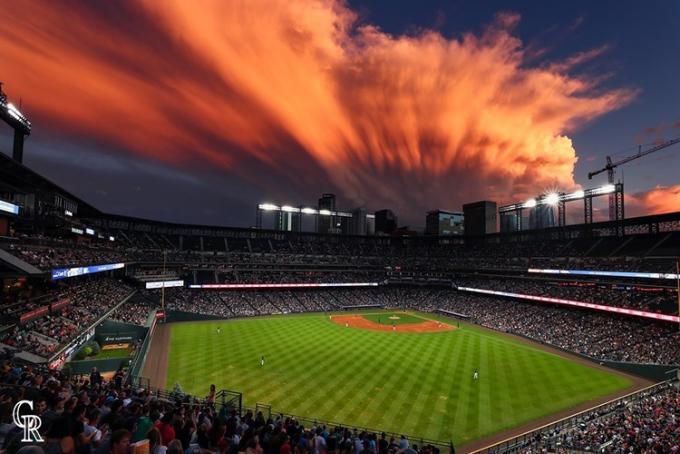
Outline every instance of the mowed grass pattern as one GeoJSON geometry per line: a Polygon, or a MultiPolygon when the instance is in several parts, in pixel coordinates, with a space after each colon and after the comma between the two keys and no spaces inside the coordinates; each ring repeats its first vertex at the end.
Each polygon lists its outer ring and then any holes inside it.
{"type": "Polygon", "coordinates": [[[347,328],[330,322],[326,314],[304,314],[215,322],[180,323],[172,326],[167,381],[169,390],[177,382],[189,393],[205,397],[210,385],[243,392],[245,404],[270,403],[275,411],[440,440],[453,439],[457,444],[466,443],[617,391],[632,384],[626,378],[564,359],[508,337],[466,324],[455,331],[425,334],[382,332],[347,328]],[[474,368],[479,368],[480,380],[472,381],[474,368]],[[259,364],[262,354],[267,359],[264,368],[259,364]],[[222,328],[222,334],[215,333],[218,326],[222,328]]]}

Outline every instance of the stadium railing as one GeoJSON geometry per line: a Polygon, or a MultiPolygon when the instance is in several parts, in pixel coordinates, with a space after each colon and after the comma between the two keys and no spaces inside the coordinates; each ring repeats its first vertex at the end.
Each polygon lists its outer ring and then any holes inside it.
{"type": "MultiPolygon", "coordinates": [[[[449,449],[451,441],[433,440],[403,433],[396,433],[368,427],[356,426],[323,420],[315,418],[304,417],[283,412],[274,411],[270,405],[258,403],[253,407],[242,406],[242,393],[224,389],[217,392],[215,396],[215,404],[218,408],[221,415],[227,417],[232,410],[237,412],[240,416],[244,416],[247,411],[252,411],[256,415],[260,410],[265,415],[270,415],[275,419],[279,417],[294,419],[307,427],[323,425],[329,428],[341,428],[353,431],[372,433],[378,434],[385,433],[387,437],[393,437],[398,440],[403,435],[407,437],[411,444],[416,443],[420,446],[432,445],[441,449],[449,449]]],[[[192,395],[176,391],[172,391],[151,387],[147,378],[138,376],[130,376],[129,385],[134,389],[142,388],[152,392],[157,398],[181,404],[192,405],[197,403],[202,404],[207,404],[206,398],[198,398],[192,395]]]]}
{"type": "Polygon", "coordinates": [[[387,438],[394,437],[397,441],[403,435],[408,439],[411,445],[416,444],[420,447],[431,445],[443,449],[449,449],[451,442],[449,441],[433,440],[422,437],[402,433],[398,433],[372,428],[351,425],[328,421],[315,418],[305,417],[282,412],[274,411],[270,405],[257,403],[255,407],[243,407],[244,412],[250,410],[257,414],[257,411],[269,411],[273,419],[282,418],[290,418],[299,422],[307,428],[314,426],[324,426],[327,428],[338,428],[347,429],[351,431],[364,432],[378,434],[385,433],[387,438]]]}
{"type": "Polygon", "coordinates": [[[543,446],[550,443],[549,438],[562,431],[576,426],[581,423],[591,422],[595,419],[610,413],[624,406],[626,402],[634,400],[645,394],[653,393],[674,384],[675,380],[670,380],[652,385],[572,415],[493,444],[472,452],[470,454],[510,454],[522,451],[533,446],[543,446]]]}

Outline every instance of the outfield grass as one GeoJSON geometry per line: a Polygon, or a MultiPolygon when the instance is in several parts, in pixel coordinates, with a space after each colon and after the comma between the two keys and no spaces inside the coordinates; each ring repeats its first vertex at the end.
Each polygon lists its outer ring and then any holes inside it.
{"type": "Polygon", "coordinates": [[[440,440],[452,439],[460,445],[620,390],[632,384],[627,378],[571,361],[506,336],[466,324],[453,331],[425,334],[385,332],[345,328],[330,321],[327,315],[304,314],[214,322],[179,323],[172,326],[167,377],[168,390],[178,381],[185,391],[201,396],[207,396],[209,385],[243,392],[245,404],[270,403],[275,411],[440,440]],[[471,375],[477,367],[481,378],[474,382],[471,375]],[[262,355],[267,358],[263,368],[259,362],[262,355]],[[216,334],[217,325],[222,327],[222,334],[216,334]]]}
{"type": "Polygon", "coordinates": [[[385,312],[383,313],[371,313],[361,314],[364,318],[379,324],[391,326],[396,325],[421,323],[425,320],[419,317],[401,312],[385,312]],[[390,319],[391,316],[399,318],[394,319],[390,319]]]}

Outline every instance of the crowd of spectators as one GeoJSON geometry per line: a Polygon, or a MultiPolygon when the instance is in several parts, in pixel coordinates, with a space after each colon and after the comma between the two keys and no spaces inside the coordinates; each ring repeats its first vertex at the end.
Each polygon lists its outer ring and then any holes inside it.
{"type": "Polygon", "coordinates": [[[247,410],[240,414],[235,410],[216,405],[213,393],[206,390],[208,397],[198,399],[178,392],[169,399],[159,398],[150,390],[129,387],[121,380],[122,374],[118,373],[109,382],[93,371],[89,378],[67,377],[56,371],[47,372],[5,361],[0,368],[0,427],[1,447],[8,454],[16,454],[21,449],[32,454],[54,453],[65,454],[127,454],[135,444],[149,443],[149,453],[186,454],[190,453],[251,454],[397,454],[439,454],[439,448],[429,445],[419,447],[404,436],[398,437],[315,423],[306,426],[293,417],[269,416],[247,410]],[[13,423],[11,409],[21,400],[31,400],[35,403],[32,413],[43,419],[39,430],[44,442],[22,442],[23,429],[13,423]]]}
{"type": "Polygon", "coordinates": [[[676,364],[680,355],[680,334],[675,325],[590,311],[566,308],[540,303],[531,303],[463,293],[454,291],[443,291],[435,295],[433,304],[438,308],[465,315],[477,324],[501,331],[520,335],[565,349],[599,359],[639,363],[676,364]]]}
{"type": "Polygon", "coordinates": [[[237,266],[269,267],[273,265],[294,266],[356,266],[383,269],[446,271],[451,270],[524,270],[532,268],[588,269],[622,271],[674,272],[675,263],[673,257],[648,257],[636,250],[638,255],[608,255],[619,250],[625,240],[603,243],[609,246],[592,249],[599,243],[597,239],[577,241],[567,240],[484,243],[440,242],[420,240],[407,242],[380,242],[370,238],[353,238],[333,237],[329,239],[311,241],[302,237],[298,241],[248,238],[228,238],[142,234],[113,232],[116,240],[93,238],[78,242],[68,238],[51,237],[37,234],[16,236],[13,241],[0,246],[40,268],[120,262],[143,262],[189,264],[213,268],[237,266]]]}
{"type": "Polygon", "coordinates": [[[18,323],[11,329],[3,334],[1,340],[4,344],[46,357],[68,342],[121,301],[132,291],[132,287],[119,280],[108,278],[94,278],[69,284],[65,284],[52,291],[57,295],[56,300],[69,302],[64,305],[50,311],[45,315],[25,323],[18,323]]]}
{"type": "Polygon", "coordinates": [[[460,279],[455,280],[455,285],[537,296],[543,296],[590,303],[628,308],[652,312],[670,314],[678,314],[678,308],[677,289],[673,288],[654,288],[632,285],[589,282],[552,281],[548,280],[513,278],[488,277],[490,278],[460,279]]]}
{"type": "Polygon", "coordinates": [[[586,420],[575,425],[575,427],[544,434],[534,444],[547,448],[559,448],[565,451],[609,453],[676,453],[680,451],[680,391],[676,384],[667,384],[642,393],[634,398],[625,400],[610,408],[587,415],[586,420]]]}
{"type": "Polygon", "coordinates": [[[218,283],[306,283],[310,282],[321,283],[346,282],[377,282],[385,279],[385,274],[384,270],[360,271],[326,271],[268,270],[247,269],[243,270],[235,269],[228,272],[217,272],[218,283]]]}
{"type": "Polygon", "coordinates": [[[111,314],[109,318],[115,321],[143,326],[146,324],[150,312],[156,305],[151,303],[149,300],[141,297],[134,297],[118,308],[111,314]]]}
{"type": "Polygon", "coordinates": [[[53,268],[83,266],[97,264],[102,264],[126,262],[129,256],[124,251],[108,249],[109,248],[81,246],[75,247],[71,246],[57,247],[26,245],[20,243],[16,244],[13,243],[8,246],[8,251],[25,261],[41,270],[48,270],[53,268]]]}

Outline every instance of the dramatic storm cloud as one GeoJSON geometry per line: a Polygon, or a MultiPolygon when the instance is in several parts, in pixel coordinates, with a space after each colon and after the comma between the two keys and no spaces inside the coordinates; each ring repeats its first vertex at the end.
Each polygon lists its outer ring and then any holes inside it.
{"type": "Polygon", "coordinates": [[[680,211],[680,184],[667,187],[663,186],[658,186],[648,191],[627,195],[626,200],[627,217],[644,215],[645,214],[657,214],[680,211]]]}
{"type": "Polygon", "coordinates": [[[24,99],[26,108],[36,123],[57,134],[86,139],[188,171],[206,165],[283,198],[302,193],[310,199],[321,192],[335,191],[353,203],[375,209],[389,206],[408,219],[420,219],[425,209],[458,208],[465,202],[483,198],[505,202],[520,200],[550,188],[575,189],[573,172],[577,157],[568,134],[590,120],[627,104],[637,93],[629,89],[601,90],[596,79],[576,74],[576,66],[605,52],[605,47],[584,51],[561,62],[532,64],[525,46],[512,32],[521,17],[512,13],[500,13],[482,33],[450,38],[426,29],[411,35],[392,36],[371,25],[358,22],[355,13],[343,3],[300,0],[232,1],[130,1],[117,3],[14,2],[3,5],[0,35],[4,78],[24,99]]]}

